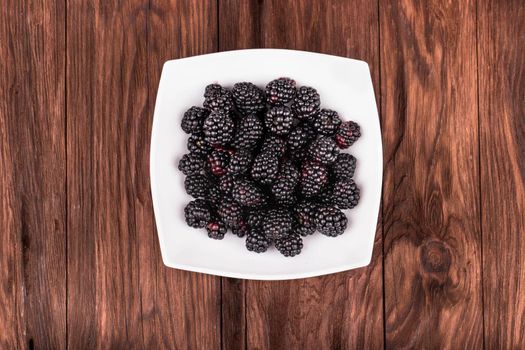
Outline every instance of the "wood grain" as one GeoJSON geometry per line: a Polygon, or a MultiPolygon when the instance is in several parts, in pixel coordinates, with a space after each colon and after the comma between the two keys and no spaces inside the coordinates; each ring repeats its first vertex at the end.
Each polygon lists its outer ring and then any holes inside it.
{"type": "MultiPolygon", "coordinates": [[[[311,348],[316,349],[335,348],[381,348],[383,344],[381,240],[381,234],[379,226],[373,261],[369,267],[349,272],[302,280],[274,282],[223,280],[223,309],[228,310],[223,316],[224,349],[244,348],[273,349],[311,348]],[[246,336],[235,331],[246,312],[246,336]]],[[[374,82],[379,82],[378,28],[377,3],[367,1],[347,2],[337,1],[311,2],[281,1],[221,1],[219,11],[219,50],[257,47],[275,47],[308,50],[363,59],[370,63],[374,82]]]]}
{"type": "Polygon", "coordinates": [[[0,242],[0,348],[64,348],[66,337],[66,274],[64,269],[66,258],[66,217],[65,212],[66,198],[64,80],[65,67],[64,62],[65,35],[64,28],[65,9],[62,1],[3,1],[0,11],[0,242]]]}
{"type": "Polygon", "coordinates": [[[525,46],[525,7],[522,1],[492,1],[480,0],[478,7],[478,35],[480,138],[482,226],[483,232],[483,264],[485,331],[485,344],[488,349],[517,349],[525,347],[525,256],[525,99],[525,58],[523,50],[525,46]]]}
{"type": "Polygon", "coordinates": [[[481,280],[481,252],[478,156],[476,60],[476,9],[474,1],[456,2],[382,1],[380,8],[381,46],[381,80],[384,154],[385,158],[383,207],[384,219],[386,348],[483,348],[483,330],[481,280]]]}

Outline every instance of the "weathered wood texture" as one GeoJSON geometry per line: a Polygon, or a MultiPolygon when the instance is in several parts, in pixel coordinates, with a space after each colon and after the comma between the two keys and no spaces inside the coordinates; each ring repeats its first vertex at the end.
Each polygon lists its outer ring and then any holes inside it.
{"type": "Polygon", "coordinates": [[[479,110],[480,131],[481,193],[481,204],[483,236],[483,276],[485,327],[485,344],[488,349],[514,349],[525,348],[525,143],[525,4],[521,1],[495,1],[480,0],[478,7],[479,110]]]}

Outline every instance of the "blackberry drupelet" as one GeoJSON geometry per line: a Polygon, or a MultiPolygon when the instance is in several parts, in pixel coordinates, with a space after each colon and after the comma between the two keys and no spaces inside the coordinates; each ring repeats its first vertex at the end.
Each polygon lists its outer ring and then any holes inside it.
{"type": "Polygon", "coordinates": [[[249,151],[241,150],[234,153],[231,157],[227,170],[229,174],[237,175],[242,174],[248,171],[250,167],[252,159],[252,155],[249,151]]]}
{"type": "Polygon", "coordinates": [[[282,78],[276,79],[267,84],[266,88],[266,92],[267,102],[271,105],[283,105],[293,100],[295,96],[296,92],[296,85],[295,81],[289,78],[282,78]]]}
{"type": "Polygon", "coordinates": [[[233,144],[237,149],[245,149],[250,150],[256,147],[263,134],[263,127],[262,123],[255,113],[244,117],[238,122],[237,130],[233,144]]]}
{"type": "Polygon", "coordinates": [[[293,116],[292,112],[290,108],[286,106],[277,106],[272,108],[266,113],[265,118],[265,127],[272,133],[281,136],[287,135],[290,131],[292,127],[293,123],[293,116]]]}
{"type": "Polygon", "coordinates": [[[265,153],[267,152],[274,153],[279,157],[283,156],[286,151],[286,141],[285,141],[281,138],[275,135],[268,135],[264,140],[261,149],[260,153],[265,153]]]}
{"type": "Polygon", "coordinates": [[[279,165],[279,159],[275,153],[267,152],[263,152],[257,155],[253,163],[251,171],[251,175],[254,180],[262,184],[270,184],[274,181],[277,176],[279,165]]]}
{"type": "Polygon", "coordinates": [[[315,202],[309,201],[303,201],[297,205],[294,209],[294,218],[297,224],[295,228],[297,232],[303,236],[306,236],[314,233],[316,228],[315,221],[315,217],[318,206],[315,202]]]}
{"type": "Polygon", "coordinates": [[[315,89],[311,87],[303,86],[298,89],[298,90],[295,98],[291,106],[298,118],[303,119],[310,120],[319,112],[320,108],[320,99],[319,95],[315,89]]]}
{"type": "Polygon", "coordinates": [[[333,206],[321,206],[316,213],[316,227],[319,232],[327,236],[334,237],[339,235],[343,233],[347,226],[348,221],[344,213],[340,210],[333,206]]]}
{"type": "Polygon", "coordinates": [[[201,133],[199,134],[193,134],[189,136],[187,143],[187,147],[190,153],[193,153],[202,156],[206,156],[212,149],[210,145],[205,141],[204,135],[201,133]]]}
{"type": "Polygon", "coordinates": [[[227,228],[224,222],[217,217],[212,217],[211,222],[210,220],[206,226],[206,228],[208,235],[208,237],[214,239],[218,240],[222,240],[227,232],[227,228]]]}
{"type": "Polygon", "coordinates": [[[257,230],[251,230],[248,234],[246,240],[246,246],[247,250],[258,253],[266,252],[268,248],[271,244],[271,240],[266,237],[260,230],[256,229],[257,230]]]}
{"type": "Polygon", "coordinates": [[[220,217],[229,228],[236,227],[242,222],[242,209],[239,204],[234,201],[233,199],[225,197],[221,203],[219,203],[217,211],[220,217]]]}
{"type": "Polygon", "coordinates": [[[208,110],[197,106],[193,106],[184,113],[181,123],[181,127],[185,133],[190,134],[201,133],[204,121],[209,114],[208,110]]]}
{"type": "Polygon", "coordinates": [[[351,146],[361,135],[360,128],[358,124],[352,121],[348,121],[342,123],[338,129],[335,137],[337,144],[341,149],[345,149],[351,146]]]}
{"type": "Polygon", "coordinates": [[[336,160],[339,153],[339,149],[336,144],[334,140],[330,137],[322,137],[310,143],[309,150],[309,154],[312,159],[313,160],[322,164],[327,165],[332,164],[336,160]]]}
{"type": "Polygon", "coordinates": [[[300,180],[301,194],[305,197],[312,197],[318,194],[326,185],[328,181],[328,172],[326,168],[322,165],[314,162],[307,162],[302,165],[301,171],[301,176],[300,180]]]}
{"type": "Polygon", "coordinates": [[[322,109],[318,114],[313,121],[313,127],[319,134],[327,136],[331,136],[335,134],[341,124],[341,120],[339,116],[335,111],[327,109],[322,109]]]}
{"type": "Polygon", "coordinates": [[[227,114],[234,110],[234,105],[231,92],[225,88],[218,84],[209,84],[205,89],[204,97],[205,99],[203,104],[204,108],[208,109],[212,111],[221,111],[227,114]]]}
{"type": "Polygon", "coordinates": [[[333,190],[331,198],[334,204],[341,209],[351,209],[355,207],[358,203],[360,198],[360,191],[353,179],[349,179],[345,180],[340,180],[336,182],[333,186],[333,190]]]}
{"type": "Polygon", "coordinates": [[[292,228],[292,219],[291,215],[289,211],[284,209],[270,209],[267,213],[264,221],[262,227],[263,232],[267,237],[273,241],[279,239],[286,237],[290,232],[292,228]]]}
{"type": "Polygon", "coordinates": [[[234,180],[234,184],[232,192],[232,196],[234,200],[242,206],[251,208],[263,206],[266,202],[266,197],[262,191],[252,182],[248,180],[239,180],[234,180]]]}
{"type": "Polygon", "coordinates": [[[288,138],[287,142],[289,150],[294,151],[304,148],[310,143],[315,136],[314,130],[307,124],[300,124],[291,131],[288,138]]]}
{"type": "Polygon", "coordinates": [[[188,175],[195,174],[202,172],[204,169],[205,162],[203,158],[196,154],[190,153],[182,156],[178,164],[178,168],[184,175],[188,175]]]}
{"type": "Polygon", "coordinates": [[[244,114],[255,113],[260,111],[265,108],[265,96],[263,91],[253,84],[248,82],[240,82],[242,83],[237,83],[233,86],[232,93],[233,99],[238,111],[244,114]]]}
{"type": "Polygon", "coordinates": [[[188,194],[196,198],[204,197],[208,194],[209,180],[204,175],[200,174],[191,174],[186,177],[184,183],[185,189],[188,194]]]}
{"type": "Polygon", "coordinates": [[[294,192],[299,179],[299,172],[295,166],[290,162],[285,162],[281,167],[281,169],[275,181],[272,185],[271,190],[272,194],[277,202],[283,204],[290,205],[294,203],[294,192]]]}
{"type": "Polygon", "coordinates": [[[211,219],[211,212],[208,204],[205,200],[201,199],[197,199],[189,202],[186,206],[184,210],[185,217],[186,223],[190,226],[194,228],[204,228],[211,219]]]}
{"type": "Polygon", "coordinates": [[[303,249],[303,244],[301,236],[296,233],[292,233],[287,237],[275,241],[275,246],[278,251],[286,257],[293,257],[301,253],[302,247],[303,249]]]}
{"type": "Polygon", "coordinates": [[[208,156],[208,169],[210,173],[216,176],[222,176],[226,174],[231,157],[231,155],[229,151],[221,149],[214,149],[208,156]]]}
{"type": "Polygon", "coordinates": [[[340,153],[337,157],[336,161],[332,164],[332,173],[336,179],[349,179],[353,177],[355,172],[356,166],[356,158],[352,155],[348,153],[340,153]]]}
{"type": "Polygon", "coordinates": [[[215,147],[225,146],[229,145],[232,140],[234,135],[235,127],[233,120],[226,114],[222,112],[212,112],[204,121],[203,129],[206,142],[215,147]]]}

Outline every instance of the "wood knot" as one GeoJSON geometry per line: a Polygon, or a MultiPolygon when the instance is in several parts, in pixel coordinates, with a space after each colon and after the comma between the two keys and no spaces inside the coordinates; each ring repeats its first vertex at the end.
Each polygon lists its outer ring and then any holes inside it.
{"type": "Polygon", "coordinates": [[[424,244],[421,248],[420,252],[420,256],[421,262],[425,270],[430,273],[447,273],[450,267],[451,263],[451,254],[449,249],[442,242],[436,241],[431,241],[424,244]]]}

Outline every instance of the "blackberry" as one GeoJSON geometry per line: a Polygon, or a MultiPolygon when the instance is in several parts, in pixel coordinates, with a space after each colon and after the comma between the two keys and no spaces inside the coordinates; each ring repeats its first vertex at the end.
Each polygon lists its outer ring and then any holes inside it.
{"type": "Polygon", "coordinates": [[[334,237],[339,235],[343,233],[347,226],[348,221],[344,213],[335,207],[331,206],[323,206],[318,209],[316,215],[316,226],[318,231],[323,234],[327,236],[334,237]]]}
{"type": "Polygon", "coordinates": [[[270,239],[275,240],[281,239],[289,235],[292,227],[292,218],[289,211],[282,209],[272,209],[267,212],[265,219],[262,225],[262,229],[264,234],[270,239]]]}
{"type": "Polygon", "coordinates": [[[265,126],[270,132],[280,136],[287,135],[290,131],[292,127],[293,123],[293,116],[292,112],[290,108],[286,106],[277,106],[272,108],[266,113],[265,120],[265,126]]]}
{"type": "Polygon", "coordinates": [[[187,176],[184,182],[185,189],[188,194],[196,198],[203,197],[207,196],[209,181],[205,176],[201,174],[193,174],[187,176]]]}
{"type": "Polygon", "coordinates": [[[315,136],[314,132],[311,127],[307,124],[297,125],[290,133],[287,142],[289,150],[294,151],[301,149],[307,146],[314,137],[315,136]]]}
{"type": "Polygon", "coordinates": [[[339,116],[335,111],[327,109],[322,109],[314,120],[312,125],[319,134],[327,136],[331,136],[335,134],[341,124],[341,120],[339,116]]]}
{"type": "Polygon", "coordinates": [[[358,203],[360,198],[360,191],[352,178],[347,180],[340,180],[336,182],[333,186],[333,190],[332,195],[333,204],[342,209],[351,209],[355,207],[358,203]]]}
{"type": "Polygon", "coordinates": [[[228,196],[230,196],[232,192],[234,184],[235,179],[235,175],[228,174],[220,178],[219,183],[219,188],[221,192],[228,196]]]}
{"type": "Polygon", "coordinates": [[[233,144],[237,149],[252,149],[256,147],[258,142],[261,138],[263,133],[263,126],[259,118],[255,114],[251,114],[246,116],[239,121],[235,138],[233,144]]]}
{"type": "Polygon", "coordinates": [[[272,183],[271,191],[273,195],[277,202],[288,205],[293,204],[294,200],[294,192],[299,179],[299,172],[291,162],[287,162],[282,165],[281,170],[277,178],[273,184],[272,183]]]}
{"type": "Polygon", "coordinates": [[[233,99],[238,111],[244,114],[253,113],[259,112],[265,108],[265,99],[264,92],[252,83],[246,82],[243,82],[234,84],[232,91],[233,99]]]}
{"type": "Polygon", "coordinates": [[[246,240],[246,246],[247,250],[252,252],[261,253],[266,252],[268,248],[271,244],[271,240],[266,237],[260,230],[252,230],[248,234],[246,240]]]}
{"type": "Polygon", "coordinates": [[[358,124],[352,121],[348,121],[341,124],[336,133],[335,137],[337,144],[341,149],[345,149],[351,146],[361,135],[360,128],[358,124]]]}
{"type": "Polygon", "coordinates": [[[287,237],[280,239],[275,242],[275,246],[278,251],[286,257],[293,257],[301,253],[303,246],[302,238],[298,234],[294,233],[295,234],[291,234],[287,237]]]}
{"type": "Polygon", "coordinates": [[[233,121],[227,114],[220,112],[213,112],[205,119],[203,128],[205,139],[211,146],[216,147],[229,145],[233,138],[235,126],[233,121]]]}
{"type": "Polygon", "coordinates": [[[203,171],[205,162],[203,158],[198,155],[193,153],[189,153],[182,156],[182,157],[179,161],[178,165],[178,169],[185,175],[197,174],[203,171]]]}
{"type": "Polygon", "coordinates": [[[265,153],[267,152],[274,153],[279,157],[280,157],[285,154],[286,148],[286,142],[282,139],[279,137],[275,135],[269,135],[264,141],[261,148],[261,153],[265,153]]]}
{"type": "Polygon", "coordinates": [[[346,153],[340,153],[337,157],[336,161],[332,164],[332,173],[336,179],[349,179],[353,177],[355,172],[356,166],[356,158],[350,154],[346,153]]]}
{"type": "Polygon", "coordinates": [[[313,118],[319,111],[320,107],[320,99],[319,95],[315,89],[310,87],[302,86],[298,90],[295,98],[291,106],[298,118],[303,119],[309,120],[313,118]]]}
{"type": "Polygon", "coordinates": [[[203,105],[207,109],[214,111],[221,111],[227,114],[233,111],[233,105],[234,105],[231,92],[230,92],[225,88],[218,84],[211,84],[206,86],[204,96],[205,99],[203,105]]]}
{"type": "Polygon", "coordinates": [[[258,207],[265,204],[266,200],[265,196],[257,186],[253,182],[246,180],[236,180],[233,187],[232,194],[233,199],[238,202],[241,206],[246,207],[258,207]]]}
{"type": "Polygon", "coordinates": [[[316,212],[318,207],[316,203],[308,201],[305,201],[298,204],[294,209],[294,217],[297,224],[295,228],[296,232],[303,236],[306,236],[314,233],[316,229],[315,220],[316,212]]]}
{"type": "Polygon", "coordinates": [[[230,174],[239,175],[237,174],[242,174],[249,170],[250,165],[252,160],[252,156],[250,152],[241,150],[234,153],[231,158],[228,166],[227,171],[230,174]]]}
{"type": "Polygon", "coordinates": [[[208,156],[208,168],[211,173],[216,176],[222,176],[226,174],[227,170],[230,160],[231,156],[229,151],[221,149],[214,149],[208,156]]]}
{"type": "Polygon", "coordinates": [[[262,227],[262,224],[264,220],[266,212],[263,210],[257,209],[248,213],[247,218],[247,222],[250,228],[253,229],[258,229],[262,227]]]}
{"type": "Polygon", "coordinates": [[[219,188],[215,183],[211,183],[208,187],[208,192],[207,190],[206,198],[212,205],[216,207],[222,200],[223,196],[219,188]]]}
{"type": "Polygon", "coordinates": [[[333,163],[336,159],[339,153],[339,150],[334,140],[330,137],[322,137],[312,142],[309,148],[309,154],[312,159],[324,165],[328,165],[333,163]]]}
{"type": "Polygon", "coordinates": [[[277,175],[279,166],[279,161],[277,156],[275,153],[267,152],[261,152],[255,159],[252,166],[251,173],[252,178],[262,184],[269,184],[273,182],[277,175]]]}
{"type": "Polygon", "coordinates": [[[276,202],[279,206],[286,207],[290,207],[294,205],[297,201],[298,200],[296,194],[294,193],[289,193],[291,194],[286,194],[275,197],[276,202]]]}
{"type": "Polygon", "coordinates": [[[308,158],[308,149],[306,148],[302,148],[294,150],[290,150],[289,155],[290,158],[295,164],[300,165],[305,162],[308,158]]]}
{"type": "Polygon", "coordinates": [[[208,232],[208,237],[213,239],[222,240],[227,232],[227,228],[223,221],[221,220],[217,217],[213,217],[208,223],[206,226],[207,234],[208,232]]]}
{"type": "Polygon", "coordinates": [[[312,197],[316,195],[324,188],[328,181],[328,172],[326,168],[322,165],[317,163],[311,162],[307,162],[302,165],[301,171],[301,177],[300,181],[301,189],[301,194],[306,197],[312,197]]]}
{"type": "Polygon", "coordinates": [[[267,84],[266,89],[267,102],[272,105],[283,105],[293,100],[295,96],[296,92],[296,85],[295,81],[289,78],[283,78],[276,79],[267,84]]]}
{"type": "Polygon", "coordinates": [[[193,106],[184,113],[181,123],[181,127],[185,133],[189,134],[193,134],[201,132],[204,121],[209,114],[209,111],[203,108],[199,107],[193,106]]]}
{"type": "Polygon", "coordinates": [[[292,231],[301,236],[304,237],[311,235],[315,233],[315,227],[309,227],[301,225],[296,223],[296,224],[293,225],[292,230],[292,231]]]}
{"type": "Polygon", "coordinates": [[[206,142],[203,134],[192,134],[188,139],[187,143],[187,147],[190,153],[193,153],[198,155],[205,156],[210,152],[211,152],[211,146],[206,142]]]}
{"type": "Polygon", "coordinates": [[[239,204],[229,198],[225,197],[221,203],[219,203],[218,207],[217,212],[226,225],[226,226],[231,228],[236,227],[242,222],[242,210],[239,204]]]}
{"type": "Polygon", "coordinates": [[[238,226],[232,228],[232,233],[241,238],[250,233],[248,232],[250,231],[248,225],[243,221],[241,221],[238,225],[238,226]]]}
{"type": "Polygon", "coordinates": [[[190,226],[194,228],[204,228],[211,219],[211,214],[210,209],[208,204],[205,200],[201,199],[197,199],[189,202],[186,206],[184,210],[185,217],[186,223],[190,226]]]}

